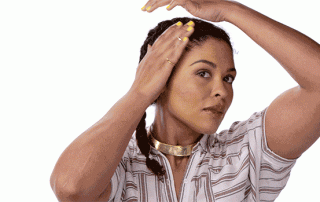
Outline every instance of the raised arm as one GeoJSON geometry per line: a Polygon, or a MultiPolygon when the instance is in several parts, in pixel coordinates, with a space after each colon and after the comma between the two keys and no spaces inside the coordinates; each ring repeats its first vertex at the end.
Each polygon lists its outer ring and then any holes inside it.
{"type": "Polygon", "coordinates": [[[176,6],[182,6],[194,16],[210,21],[215,22],[227,21],[233,24],[243,31],[252,39],[276,59],[299,85],[283,93],[272,102],[267,111],[265,128],[268,145],[270,149],[280,156],[291,159],[299,157],[305,151],[320,137],[320,131],[320,45],[311,39],[299,32],[267,17],[239,3],[233,1],[213,0],[199,0],[149,0],[141,10],[151,12],[161,6],[168,5],[166,9],[171,10],[176,6]]]}
{"type": "Polygon", "coordinates": [[[128,93],[115,104],[104,117],[77,138],[67,147],[58,160],[51,176],[50,183],[53,190],[59,201],[96,201],[101,193],[105,191],[110,186],[109,182],[118,165],[132,135],[149,104],[151,104],[142,99],[140,95],[133,93],[128,93]]]}
{"type": "Polygon", "coordinates": [[[268,108],[266,115],[265,131],[269,148],[277,154],[288,159],[293,159],[297,158],[313,144],[320,137],[320,45],[308,37],[299,32],[240,4],[233,3],[229,5],[227,1],[225,6],[232,10],[226,17],[226,21],[230,22],[238,27],[276,59],[299,85],[284,92],[273,101],[268,108]]]}

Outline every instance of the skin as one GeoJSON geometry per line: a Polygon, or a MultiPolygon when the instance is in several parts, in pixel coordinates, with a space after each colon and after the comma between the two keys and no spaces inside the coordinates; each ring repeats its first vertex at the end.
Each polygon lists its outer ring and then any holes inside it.
{"type": "Polygon", "coordinates": [[[121,159],[134,132],[143,115],[152,102],[158,98],[160,94],[164,92],[167,81],[172,72],[174,66],[166,61],[166,58],[170,58],[170,62],[177,63],[189,41],[188,37],[193,33],[193,28],[194,24],[184,24],[181,23],[172,25],[159,37],[153,45],[148,47],[148,52],[138,66],[135,80],[130,89],[101,119],[75,139],[65,150],[61,155],[54,169],[50,178],[50,183],[53,190],[59,201],[107,201],[111,191],[111,184],[110,180],[119,164],[121,159]],[[178,37],[184,40],[177,40],[178,37]]]}
{"type": "MultiPolygon", "coordinates": [[[[212,134],[216,132],[225,114],[221,116],[215,116],[203,110],[204,108],[216,105],[220,103],[223,107],[225,113],[232,103],[233,95],[232,83],[236,75],[236,71],[227,72],[234,67],[233,52],[225,42],[210,38],[200,46],[195,46],[192,50],[185,53],[179,62],[175,67],[173,74],[164,92],[158,101],[156,109],[156,114],[154,122],[154,136],[161,142],[172,145],[180,145],[185,146],[199,141],[203,134],[212,134]],[[203,62],[193,63],[200,60],[205,60],[217,64],[215,68],[208,64],[203,62]]],[[[182,159],[188,158],[175,157],[168,154],[168,160],[173,168],[178,167],[182,159]]]]}
{"type": "MultiPolygon", "coordinates": [[[[223,106],[224,113],[229,109],[233,99],[233,90],[232,83],[236,75],[236,71],[227,71],[234,68],[234,63],[232,51],[226,42],[220,41],[216,39],[209,39],[200,46],[196,46],[190,51],[186,52],[176,66],[165,90],[161,95],[157,103],[153,132],[155,138],[161,142],[172,145],[180,145],[185,146],[199,141],[204,134],[212,134],[216,132],[225,115],[217,116],[202,110],[206,107],[216,105],[219,103],[223,106]],[[215,68],[208,64],[203,62],[193,63],[200,60],[205,60],[217,64],[215,68]]],[[[189,157],[179,157],[165,154],[170,164],[173,174],[177,197],[179,197],[180,188],[189,157]]]]}
{"type": "MultiPolygon", "coordinates": [[[[173,70],[173,65],[167,62],[166,58],[175,63],[179,60],[192,32],[186,25],[182,26],[173,25],[162,35],[155,42],[137,68],[135,81],[130,89],[108,112],[103,118],[83,133],[69,145],[60,157],[51,176],[50,184],[59,201],[105,201],[109,198],[111,187],[110,180],[118,165],[132,135],[148,106],[162,94],[157,109],[157,115],[155,119],[157,138],[170,144],[188,144],[193,141],[198,141],[199,134],[215,132],[221,120],[211,120],[203,123],[192,117],[192,115],[203,120],[205,116],[201,111],[202,107],[217,104],[219,99],[227,110],[229,106],[226,100],[222,101],[222,95],[216,96],[214,89],[223,89],[228,92],[222,81],[225,66],[217,60],[218,67],[209,85],[204,85],[201,90],[197,91],[196,79],[192,79],[186,68],[176,68],[173,81],[166,87],[167,81],[173,70]],[[181,110],[189,107],[185,104],[187,99],[193,104],[196,99],[199,103],[191,107],[188,114],[181,110]],[[181,138],[182,132],[188,137],[185,141],[181,138]],[[188,38],[184,41],[178,41],[177,37],[188,38]],[[181,81],[184,85],[176,85],[174,81],[181,81]],[[188,96],[190,92],[195,92],[194,97],[188,96]],[[212,126],[208,126],[210,121],[213,122],[212,126]]],[[[149,0],[143,10],[150,7],[147,11],[151,12],[161,6],[171,4],[168,10],[172,10],[176,6],[181,6],[194,16],[213,22],[226,21],[236,26],[277,60],[299,85],[279,95],[270,105],[266,114],[265,132],[269,148],[276,154],[289,159],[297,158],[311,146],[320,136],[320,77],[320,45],[308,37],[293,29],[275,21],[243,5],[233,1],[211,0],[206,1],[200,0],[149,0]]],[[[176,188],[180,187],[182,172],[178,173],[179,161],[167,156],[172,167],[176,188]]],[[[182,159],[179,167],[185,167],[187,161],[182,159]]]]}
{"type": "Polygon", "coordinates": [[[149,0],[143,9],[151,12],[161,6],[168,5],[167,9],[170,10],[179,5],[195,16],[213,22],[227,21],[240,29],[278,61],[299,85],[282,93],[271,103],[266,114],[265,123],[265,131],[268,147],[276,154],[284,158],[291,159],[299,158],[320,136],[320,127],[319,123],[320,117],[320,81],[319,77],[320,73],[320,45],[308,37],[297,31],[286,26],[263,15],[237,2],[218,0],[210,0],[206,1],[200,0],[149,0]]]}

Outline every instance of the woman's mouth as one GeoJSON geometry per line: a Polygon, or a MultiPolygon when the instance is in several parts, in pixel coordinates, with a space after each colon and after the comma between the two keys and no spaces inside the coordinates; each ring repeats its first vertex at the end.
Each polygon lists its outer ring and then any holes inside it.
{"type": "Polygon", "coordinates": [[[210,115],[217,118],[221,118],[223,115],[223,113],[215,110],[213,109],[208,108],[203,110],[205,111],[205,112],[210,115]]]}

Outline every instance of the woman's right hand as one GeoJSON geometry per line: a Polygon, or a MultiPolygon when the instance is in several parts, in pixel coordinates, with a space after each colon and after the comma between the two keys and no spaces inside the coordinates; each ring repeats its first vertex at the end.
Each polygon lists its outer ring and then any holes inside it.
{"type": "Polygon", "coordinates": [[[194,23],[190,22],[184,25],[180,21],[167,29],[155,42],[152,46],[148,44],[148,50],[146,54],[138,66],[135,78],[130,90],[132,92],[138,93],[139,95],[143,96],[150,101],[150,104],[154,102],[165,89],[166,84],[172,72],[173,68],[180,58],[188,42],[190,37],[194,30],[194,23]]]}

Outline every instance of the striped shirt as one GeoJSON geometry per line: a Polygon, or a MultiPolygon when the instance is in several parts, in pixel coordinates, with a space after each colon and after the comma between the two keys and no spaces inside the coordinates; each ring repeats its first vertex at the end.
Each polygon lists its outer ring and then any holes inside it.
{"type": "MultiPolygon", "coordinates": [[[[295,165],[296,159],[291,160],[283,158],[271,151],[267,145],[264,126],[267,108],[262,111],[254,113],[248,120],[240,122],[234,122],[229,129],[210,135],[205,134],[192,150],[182,183],[180,190],[180,202],[205,202],[203,201],[232,202],[274,201],[285,186],[289,178],[291,169],[295,165]]],[[[146,158],[140,151],[137,145],[134,133],[118,166],[111,180],[112,189],[109,201],[122,201],[131,202],[135,201],[148,202],[178,202],[175,190],[173,174],[168,160],[162,153],[152,148],[150,157],[157,160],[166,169],[166,173],[164,177],[160,179],[153,174],[146,166],[146,158]]]]}

